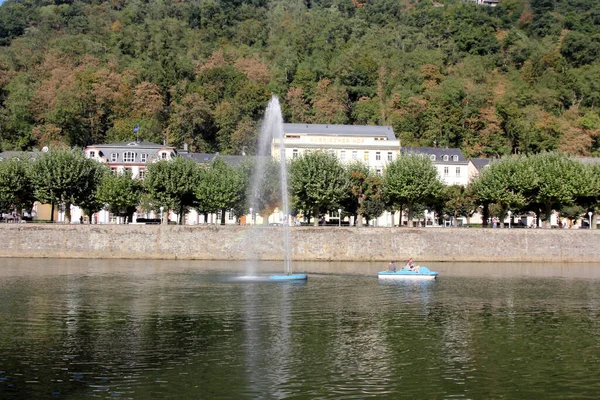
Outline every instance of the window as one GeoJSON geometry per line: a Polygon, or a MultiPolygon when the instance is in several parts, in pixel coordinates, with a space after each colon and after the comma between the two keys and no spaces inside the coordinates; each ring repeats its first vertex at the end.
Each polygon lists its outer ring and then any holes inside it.
{"type": "Polygon", "coordinates": [[[382,171],[381,167],[377,167],[376,170],[377,175],[382,176],[382,171]]]}
{"type": "Polygon", "coordinates": [[[432,154],[431,156],[430,154],[430,157],[431,161],[435,161],[436,160],[436,156],[432,154]]]}
{"type": "Polygon", "coordinates": [[[138,174],[138,178],[142,180],[145,178],[145,170],[144,168],[140,168],[138,174]]]}
{"type": "Polygon", "coordinates": [[[443,161],[448,161],[449,157],[448,159],[448,155],[444,155],[443,157],[443,161]]]}
{"type": "Polygon", "coordinates": [[[96,151],[90,151],[89,154],[89,158],[95,158],[96,153],[94,152],[96,151]]]}
{"type": "Polygon", "coordinates": [[[364,151],[363,160],[365,161],[369,161],[369,153],[368,151],[364,151]]]}
{"type": "Polygon", "coordinates": [[[131,163],[135,161],[135,153],[133,152],[127,152],[123,153],[123,162],[127,163],[131,163]]]}
{"type": "Polygon", "coordinates": [[[357,160],[358,156],[357,153],[359,152],[355,151],[352,151],[352,160],[357,160]]]}
{"type": "Polygon", "coordinates": [[[146,163],[147,161],[147,154],[145,153],[141,153],[140,156],[140,160],[142,163],[146,163]]]}
{"type": "Polygon", "coordinates": [[[453,155],[452,157],[453,161],[458,161],[458,155],[453,155]]]}
{"type": "Polygon", "coordinates": [[[161,155],[161,159],[167,159],[167,154],[166,152],[162,152],[161,155]]]}
{"type": "Polygon", "coordinates": [[[376,152],[376,161],[380,161],[381,159],[381,152],[376,152]]]}
{"type": "Polygon", "coordinates": [[[387,160],[390,161],[394,160],[393,159],[393,154],[392,152],[388,152],[387,156],[387,160]]]}
{"type": "Polygon", "coordinates": [[[132,168],[124,168],[123,172],[124,174],[130,176],[131,178],[132,174],[132,168]]]}
{"type": "Polygon", "coordinates": [[[298,158],[299,154],[299,153],[298,149],[293,149],[292,154],[292,158],[294,159],[298,158]]]}
{"type": "Polygon", "coordinates": [[[110,172],[112,175],[116,175],[117,173],[117,169],[116,167],[112,167],[110,168],[110,172]]]}
{"type": "Polygon", "coordinates": [[[449,167],[445,166],[447,167],[444,167],[444,176],[448,176],[449,174],[449,167]]]}
{"type": "Polygon", "coordinates": [[[235,213],[233,209],[228,211],[228,219],[231,221],[235,219],[235,213]]]}
{"type": "Polygon", "coordinates": [[[118,160],[118,154],[116,153],[111,153],[111,162],[117,162],[118,160]]]}
{"type": "Polygon", "coordinates": [[[346,152],[345,150],[341,150],[340,153],[340,158],[341,160],[345,160],[346,156],[346,152]]]}
{"type": "Polygon", "coordinates": [[[456,167],[456,177],[460,177],[460,174],[461,170],[460,172],[460,167],[456,167]]]}

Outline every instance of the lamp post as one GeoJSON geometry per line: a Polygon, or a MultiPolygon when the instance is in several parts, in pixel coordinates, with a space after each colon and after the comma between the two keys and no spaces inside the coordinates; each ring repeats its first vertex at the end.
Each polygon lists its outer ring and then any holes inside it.
{"type": "Polygon", "coordinates": [[[341,227],[341,214],[342,210],[340,207],[338,210],[339,221],[338,226],[341,227]]]}
{"type": "Polygon", "coordinates": [[[424,227],[427,227],[427,219],[428,211],[426,208],[424,211],[424,227]]]}
{"type": "Polygon", "coordinates": [[[590,211],[588,212],[589,222],[589,229],[592,229],[592,217],[593,213],[590,211]]]}
{"type": "Polygon", "coordinates": [[[161,226],[163,223],[163,215],[164,207],[162,206],[160,206],[160,210],[161,216],[160,215],[161,222],[161,226]]]}
{"type": "Polygon", "coordinates": [[[253,208],[251,207],[249,208],[251,220],[251,224],[255,223],[254,222],[253,212],[253,208]]]}
{"type": "Polygon", "coordinates": [[[506,213],[508,213],[509,221],[509,228],[511,228],[511,216],[512,212],[510,210],[506,213]]]}

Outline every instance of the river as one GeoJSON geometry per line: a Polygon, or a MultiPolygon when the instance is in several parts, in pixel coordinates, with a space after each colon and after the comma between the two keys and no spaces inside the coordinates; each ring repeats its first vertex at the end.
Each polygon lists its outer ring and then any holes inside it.
{"type": "MultiPolygon", "coordinates": [[[[0,399],[65,398],[199,399],[362,398],[447,398],[566,399],[597,398],[600,384],[600,264],[468,264],[434,263],[427,266],[441,273],[433,282],[379,282],[374,273],[382,265],[358,263],[294,263],[295,272],[310,272],[307,283],[288,283],[241,279],[245,263],[191,261],[0,259],[0,399]]],[[[279,263],[260,263],[259,270],[279,272],[279,263]]]]}

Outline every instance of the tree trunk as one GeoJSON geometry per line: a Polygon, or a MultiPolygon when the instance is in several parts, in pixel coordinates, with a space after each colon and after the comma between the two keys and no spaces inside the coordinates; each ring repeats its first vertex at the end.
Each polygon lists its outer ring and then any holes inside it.
{"type": "Polygon", "coordinates": [[[206,212],[203,213],[204,220],[204,224],[208,224],[208,213],[206,212]]]}
{"type": "Polygon", "coordinates": [[[410,227],[414,227],[413,218],[413,206],[412,204],[408,204],[407,207],[407,226],[410,227]]]}
{"type": "Polygon", "coordinates": [[[313,209],[313,217],[314,219],[313,226],[319,226],[319,210],[318,206],[314,206],[313,209]]]}
{"type": "Polygon", "coordinates": [[[225,225],[225,217],[226,211],[227,210],[223,209],[221,211],[221,225],[225,225]]]}
{"type": "Polygon", "coordinates": [[[51,210],[50,221],[53,222],[54,222],[54,209],[55,205],[54,201],[51,201],[51,210]]]}
{"type": "Polygon", "coordinates": [[[590,229],[597,229],[597,214],[594,212],[592,215],[592,221],[590,229]]]}
{"type": "Polygon", "coordinates": [[[489,211],[489,204],[485,203],[487,204],[483,204],[482,213],[482,227],[488,227],[489,211]]]}
{"type": "Polygon", "coordinates": [[[548,229],[552,228],[551,227],[551,221],[552,207],[551,203],[547,203],[544,205],[545,209],[545,218],[543,222],[543,228],[548,229]]]}
{"type": "Polygon", "coordinates": [[[71,204],[72,203],[68,202],[66,203],[65,204],[65,223],[70,224],[71,220],[71,209],[70,211],[71,204]]]}
{"type": "Polygon", "coordinates": [[[455,211],[453,217],[453,226],[456,227],[457,227],[457,211],[455,211]]]}
{"type": "Polygon", "coordinates": [[[180,207],[178,218],[179,225],[183,225],[184,219],[184,206],[183,203],[180,207]]]}

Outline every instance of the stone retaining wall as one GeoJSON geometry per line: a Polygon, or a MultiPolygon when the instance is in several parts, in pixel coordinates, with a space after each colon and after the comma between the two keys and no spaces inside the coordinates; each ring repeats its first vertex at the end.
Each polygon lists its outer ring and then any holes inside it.
{"type": "MultiPolygon", "coordinates": [[[[466,261],[567,262],[600,262],[600,230],[489,229],[467,228],[386,228],[291,227],[293,260],[378,261],[403,260],[413,256],[420,261],[466,261]]],[[[102,225],[0,224],[0,257],[75,258],[185,259],[218,260],[242,260],[246,259],[283,260],[283,227],[217,226],[102,225]]]]}

